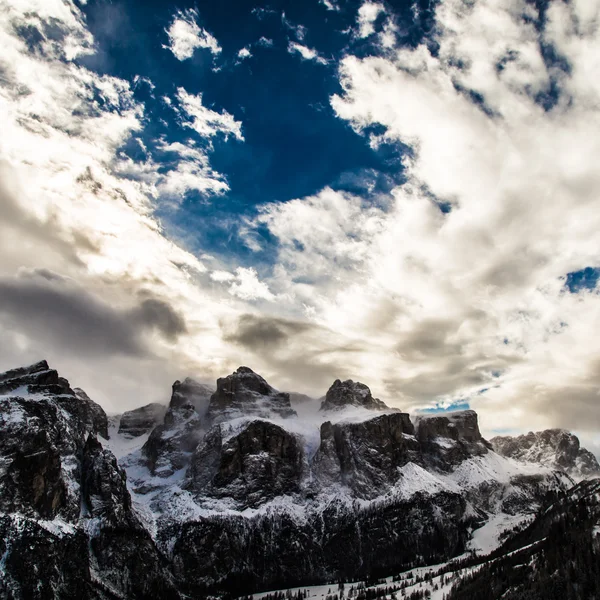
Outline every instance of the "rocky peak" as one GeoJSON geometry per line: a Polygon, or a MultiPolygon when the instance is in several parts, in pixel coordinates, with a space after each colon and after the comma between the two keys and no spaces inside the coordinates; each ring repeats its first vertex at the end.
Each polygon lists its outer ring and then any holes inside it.
{"type": "Polygon", "coordinates": [[[468,442],[479,442],[483,440],[478,425],[478,417],[475,411],[471,410],[466,410],[446,414],[422,415],[417,417],[418,431],[417,435],[420,442],[428,442],[438,438],[444,438],[454,440],[460,440],[468,442]]]}
{"type": "Polygon", "coordinates": [[[167,408],[164,404],[156,403],[151,403],[146,405],[123,413],[120,418],[118,433],[130,437],[138,437],[150,432],[156,426],[163,421],[167,408]]]}
{"type": "Polygon", "coordinates": [[[50,368],[47,361],[43,360],[30,366],[12,369],[0,374],[0,394],[9,394],[16,391],[21,393],[32,394],[68,394],[72,395],[75,393],[71,389],[67,380],[59,376],[56,370],[50,368]]]}
{"type": "Polygon", "coordinates": [[[486,454],[491,448],[490,444],[482,437],[479,429],[477,413],[471,409],[444,414],[421,415],[416,418],[416,436],[426,457],[427,455],[429,465],[442,470],[446,470],[470,457],[486,454]]]}
{"type": "Polygon", "coordinates": [[[182,381],[176,380],[172,387],[172,394],[169,406],[170,409],[187,408],[194,408],[199,414],[203,416],[207,409],[210,398],[215,388],[198,382],[188,376],[182,381]]]}
{"type": "Polygon", "coordinates": [[[600,474],[600,466],[595,456],[585,448],[581,448],[579,439],[574,434],[562,429],[550,429],[538,432],[530,432],[524,435],[514,437],[510,436],[498,436],[491,439],[490,443],[498,454],[524,462],[532,462],[559,469],[576,478],[582,478],[600,474]]]}
{"type": "Polygon", "coordinates": [[[208,417],[213,423],[225,421],[236,417],[249,416],[267,418],[275,416],[285,418],[296,416],[296,412],[292,409],[289,394],[277,391],[267,383],[265,379],[247,367],[242,366],[229,376],[217,379],[217,389],[210,399],[208,411],[208,417]]]}
{"type": "Polygon", "coordinates": [[[142,452],[147,460],[147,465],[153,474],[166,478],[175,472],[188,466],[191,454],[197,446],[203,435],[202,422],[212,390],[208,386],[199,383],[188,377],[182,381],[176,380],[172,387],[172,395],[162,423],[153,429],[147,441],[142,448],[142,452]]]}
{"type": "Polygon", "coordinates": [[[328,390],[321,406],[321,411],[334,410],[351,406],[361,407],[372,410],[389,410],[389,408],[385,403],[378,399],[373,397],[368,386],[359,382],[355,382],[351,380],[342,381],[337,379],[328,390]]]}

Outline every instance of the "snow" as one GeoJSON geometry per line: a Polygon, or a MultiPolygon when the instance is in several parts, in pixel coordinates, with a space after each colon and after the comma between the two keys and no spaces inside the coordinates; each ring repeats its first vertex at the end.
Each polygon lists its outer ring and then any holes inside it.
{"type": "Polygon", "coordinates": [[[149,433],[136,437],[132,437],[118,433],[119,423],[111,419],[108,430],[109,439],[102,442],[103,446],[111,451],[120,462],[120,459],[135,452],[140,449],[148,439],[149,433]]]}
{"type": "Polygon", "coordinates": [[[510,515],[503,513],[499,513],[491,516],[484,526],[474,531],[471,539],[468,545],[468,549],[473,551],[479,555],[489,554],[502,544],[501,534],[506,531],[526,522],[530,522],[533,517],[530,515],[510,515]]]}

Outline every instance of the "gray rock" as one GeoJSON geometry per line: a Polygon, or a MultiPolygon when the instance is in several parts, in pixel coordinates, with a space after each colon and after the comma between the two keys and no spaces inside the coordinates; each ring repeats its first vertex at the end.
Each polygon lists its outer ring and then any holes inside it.
{"type": "Polygon", "coordinates": [[[177,381],[173,384],[171,400],[162,424],[153,429],[147,441],[142,448],[142,452],[147,459],[148,466],[152,473],[164,477],[168,477],[176,471],[187,467],[190,461],[191,455],[204,435],[203,422],[197,407],[201,410],[205,409],[211,390],[206,386],[197,382],[190,378],[186,378],[183,382],[177,381]]]}
{"type": "Polygon", "coordinates": [[[262,418],[267,418],[272,416],[286,418],[297,416],[291,406],[289,394],[280,392],[271,387],[264,379],[249,368],[241,366],[230,376],[217,379],[217,389],[211,397],[208,410],[208,418],[213,423],[222,422],[236,417],[247,416],[262,418]]]}
{"type": "Polygon", "coordinates": [[[585,448],[581,448],[579,439],[574,434],[562,429],[549,429],[538,432],[531,432],[527,434],[514,437],[510,436],[499,436],[492,438],[490,442],[497,453],[520,461],[536,463],[553,468],[559,469],[578,479],[600,475],[600,466],[595,456],[585,448]]]}
{"type": "Polygon", "coordinates": [[[198,495],[205,495],[222,498],[229,497],[239,503],[241,508],[258,506],[278,496],[298,492],[303,475],[303,451],[301,442],[291,433],[272,423],[260,420],[248,422],[236,435],[224,440],[223,431],[224,425],[217,424],[211,428],[204,441],[194,454],[186,487],[198,495]]]}
{"type": "Polygon", "coordinates": [[[124,435],[131,437],[138,437],[149,432],[159,424],[163,422],[167,409],[165,405],[158,403],[151,403],[146,405],[123,413],[120,418],[118,433],[124,435]]]}
{"type": "Polygon", "coordinates": [[[361,498],[372,498],[380,495],[398,480],[398,468],[418,458],[419,446],[414,436],[414,428],[408,414],[398,412],[379,416],[359,423],[335,423],[326,422],[320,427],[321,442],[312,464],[315,477],[322,485],[339,484],[350,488],[355,495],[361,498]]]}
{"type": "Polygon", "coordinates": [[[327,392],[321,406],[322,411],[341,409],[350,406],[360,407],[372,410],[382,410],[380,411],[392,410],[382,401],[373,397],[369,388],[364,384],[350,380],[342,381],[338,379],[332,385],[327,392]]]}

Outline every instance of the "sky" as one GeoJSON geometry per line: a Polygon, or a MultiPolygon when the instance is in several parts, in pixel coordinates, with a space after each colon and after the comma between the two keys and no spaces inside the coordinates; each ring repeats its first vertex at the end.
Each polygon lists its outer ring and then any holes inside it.
{"type": "Polygon", "coordinates": [[[361,380],[390,405],[409,411],[473,407],[486,434],[562,427],[575,430],[592,450],[600,451],[600,292],[600,2],[596,0],[464,0],[387,2],[338,0],[197,2],[113,0],[0,0],[0,370],[44,359],[112,413],[168,398],[172,381],[188,376],[210,383],[245,364],[280,389],[321,397],[336,378],[361,380]]]}

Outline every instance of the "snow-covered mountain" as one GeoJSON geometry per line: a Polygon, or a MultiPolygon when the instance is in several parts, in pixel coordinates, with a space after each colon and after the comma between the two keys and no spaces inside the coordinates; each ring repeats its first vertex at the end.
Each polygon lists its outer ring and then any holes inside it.
{"type": "Polygon", "coordinates": [[[524,462],[539,464],[566,472],[577,480],[584,478],[600,476],[600,466],[595,456],[585,448],[581,448],[579,440],[574,434],[562,429],[551,429],[514,437],[508,436],[497,436],[490,440],[494,451],[501,455],[524,462]]]}
{"type": "Polygon", "coordinates": [[[384,406],[363,383],[335,381],[325,396],[322,409],[297,415],[286,393],[279,392],[246,366],[217,381],[216,389],[190,379],[175,382],[168,407],[147,406],[128,412],[110,426],[102,408],[43,363],[0,375],[0,518],[1,540],[0,592],[11,598],[198,598],[225,592],[231,594],[390,573],[394,570],[445,561],[466,551],[485,552],[498,544],[502,529],[531,519],[547,493],[566,491],[574,482],[564,470],[502,456],[481,435],[474,411],[415,418],[384,406]],[[41,548],[46,559],[38,565],[41,548]]]}

